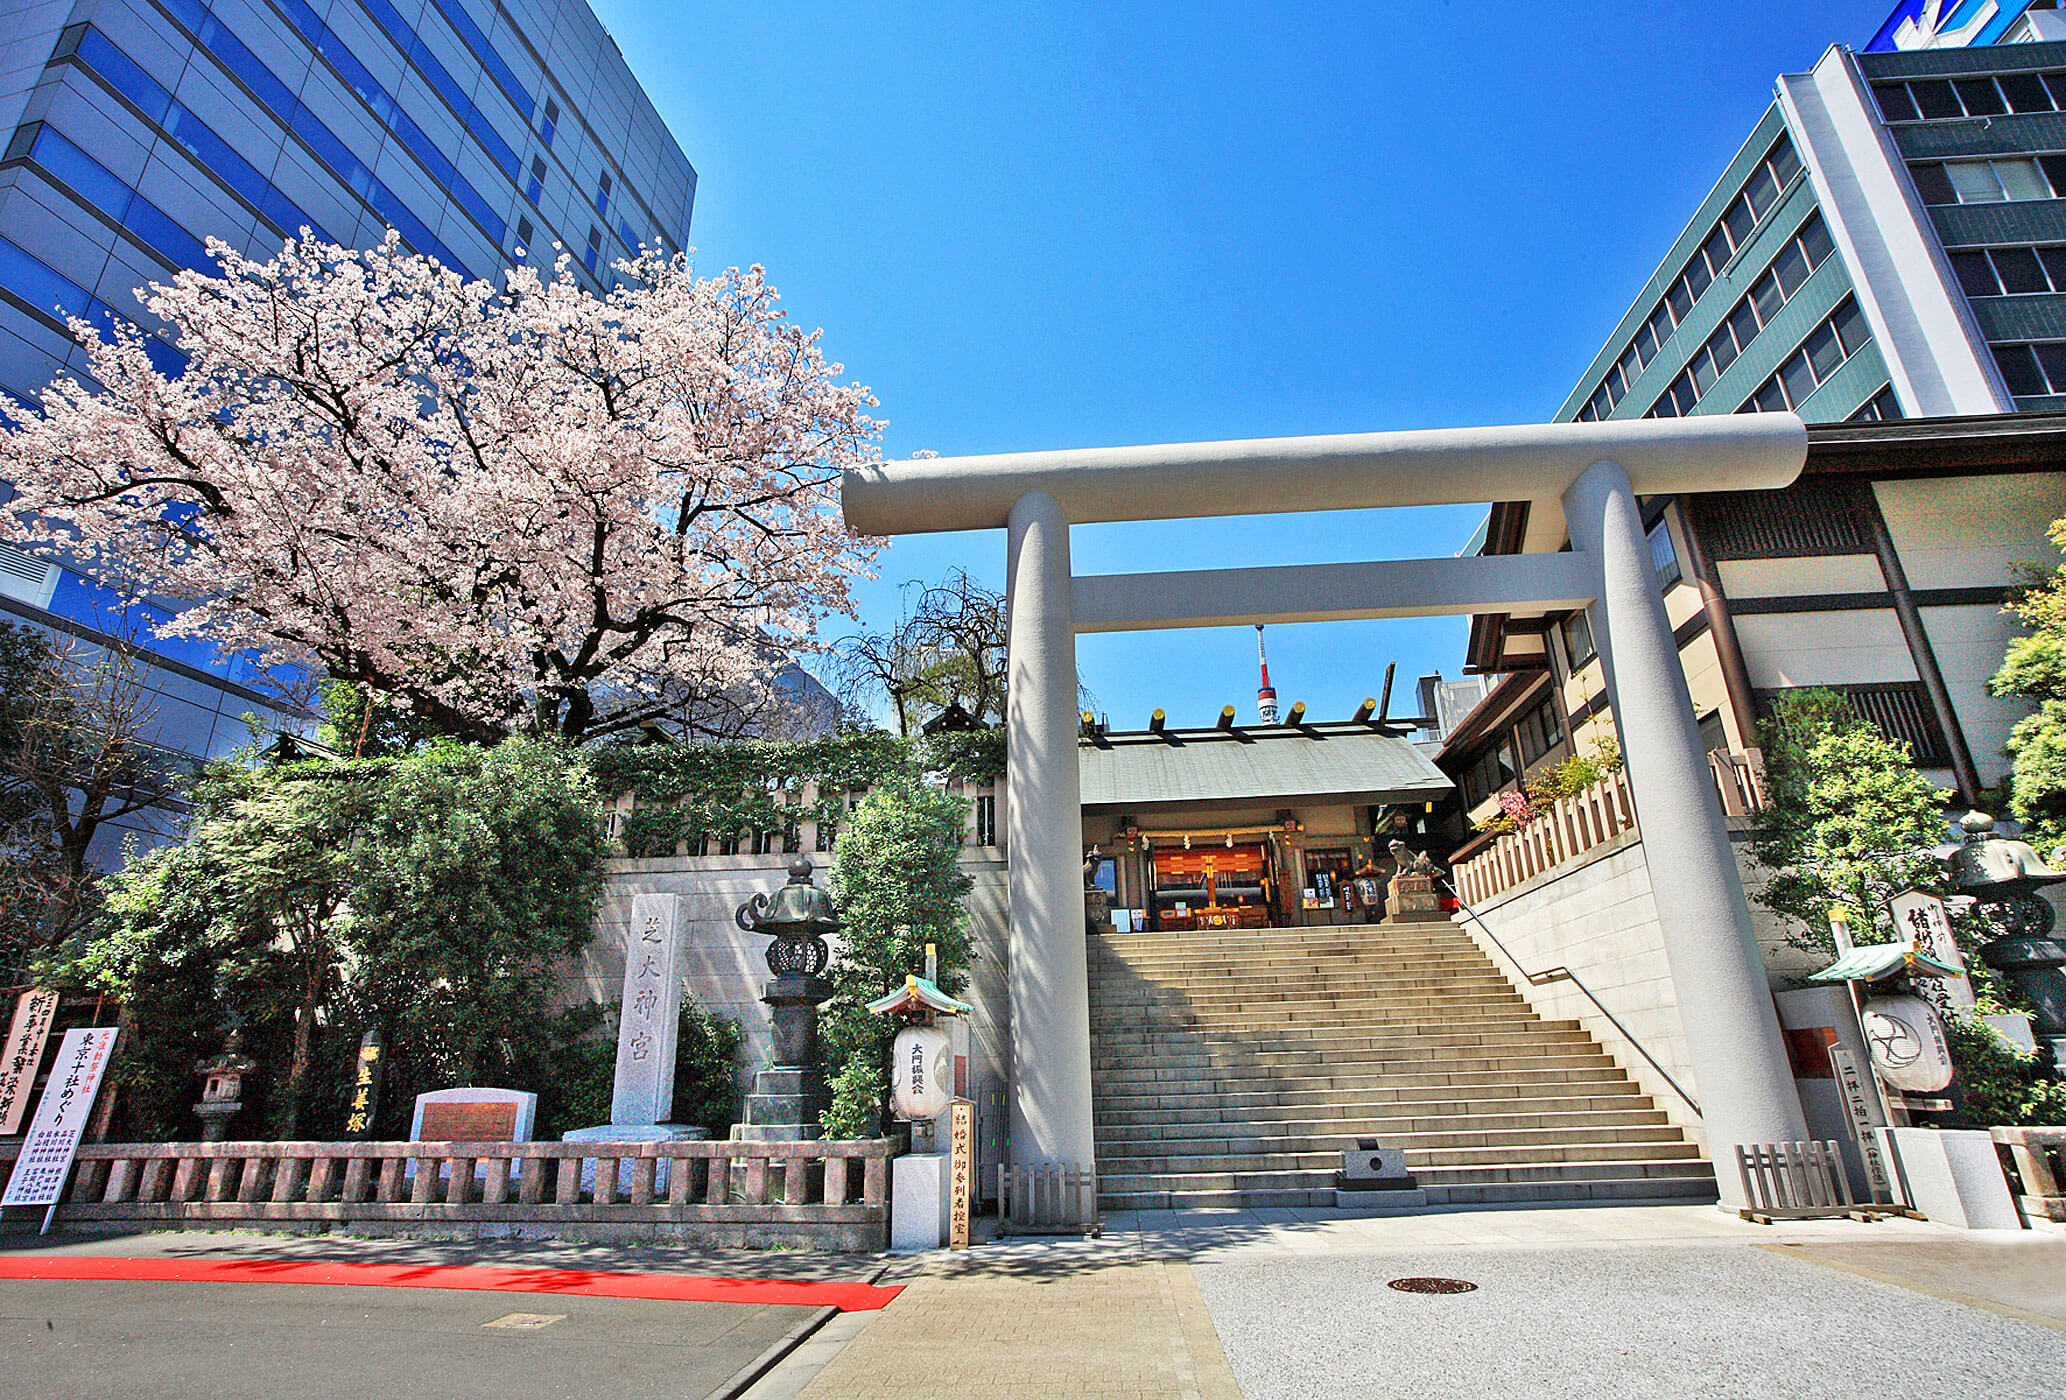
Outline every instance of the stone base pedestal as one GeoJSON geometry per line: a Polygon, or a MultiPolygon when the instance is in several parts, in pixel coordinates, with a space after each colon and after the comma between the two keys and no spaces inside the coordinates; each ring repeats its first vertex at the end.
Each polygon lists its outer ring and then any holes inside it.
{"type": "MultiPolygon", "coordinates": [[[[704,1127],[673,1124],[628,1125],[611,1124],[568,1131],[561,1136],[562,1142],[637,1143],[686,1140],[691,1141],[708,1140],[709,1132],[704,1127]]],[[[596,1159],[584,1159],[581,1170],[582,1189],[592,1192],[595,1187],[596,1159]]],[[[671,1163],[664,1159],[656,1163],[655,1193],[667,1190],[671,1163]]],[[[619,1163],[618,1192],[628,1193],[631,1186],[632,1165],[627,1161],[619,1163]]]]}
{"type": "Polygon", "coordinates": [[[951,1175],[948,1153],[904,1155],[892,1160],[890,1248],[903,1253],[937,1249],[946,1241],[951,1222],[951,1175]]]}
{"type": "Polygon", "coordinates": [[[1394,876],[1388,885],[1385,924],[1434,922],[1444,919],[1433,876],[1425,874],[1403,872],[1394,876]]]}
{"type": "Polygon", "coordinates": [[[778,1066],[759,1071],[754,1078],[753,1091],[745,1097],[740,1123],[732,1130],[732,1141],[810,1141],[822,1137],[821,1117],[831,1104],[831,1092],[817,1070],[778,1066]]]}

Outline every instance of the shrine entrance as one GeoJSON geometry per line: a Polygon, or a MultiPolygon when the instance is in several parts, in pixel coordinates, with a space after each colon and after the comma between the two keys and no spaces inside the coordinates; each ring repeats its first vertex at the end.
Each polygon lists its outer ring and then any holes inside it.
{"type": "MultiPolygon", "coordinates": [[[[1782,488],[1806,461],[1806,430],[1792,414],[1760,414],[1093,449],[871,464],[844,472],[843,509],[850,528],[877,536],[993,527],[1007,530],[1009,638],[1011,1157],[1016,1163],[1090,1163],[1094,1158],[1088,985],[1083,916],[1075,635],[1085,632],[1508,611],[1519,606],[1588,610],[1623,743],[1652,873],[1676,892],[1658,911],[1714,1159],[1728,1162],[1733,1145],[1800,1140],[1806,1129],[1642,525],[1638,495],[1782,488]],[[1500,501],[1527,502],[1536,521],[1564,521],[1572,547],[1559,553],[1079,577],[1070,568],[1070,524],[1500,501]]],[[[1741,1194],[1731,1171],[1717,1180],[1725,1202],[1741,1194]]]]}

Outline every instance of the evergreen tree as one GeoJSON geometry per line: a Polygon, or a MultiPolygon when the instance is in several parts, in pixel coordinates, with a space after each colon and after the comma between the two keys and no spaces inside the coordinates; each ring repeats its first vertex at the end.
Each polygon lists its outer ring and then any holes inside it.
{"type": "Polygon", "coordinates": [[[837,991],[821,1013],[820,1026],[834,1097],[823,1121],[828,1137],[851,1138],[870,1131],[881,1113],[887,1086],[885,1068],[892,1028],[887,1019],[867,1012],[866,1005],[924,970],[926,945],[936,945],[939,986],[952,995],[964,989],[974,946],[964,902],[973,884],[959,866],[966,803],[908,778],[887,783],[857,805],[841,833],[831,887],[844,919],[840,954],[829,974],[837,991]]]}

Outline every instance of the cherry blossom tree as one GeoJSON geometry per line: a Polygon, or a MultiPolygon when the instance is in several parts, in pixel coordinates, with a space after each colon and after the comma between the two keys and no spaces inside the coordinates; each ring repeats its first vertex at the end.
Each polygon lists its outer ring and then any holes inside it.
{"type": "Polygon", "coordinates": [[[91,383],[60,379],[0,433],[0,473],[18,492],[0,511],[0,538],[65,550],[129,593],[174,609],[164,633],[204,637],[266,665],[341,680],[457,735],[482,738],[523,730],[581,739],[622,731],[760,684],[812,639],[827,613],[851,613],[847,588],[872,553],[839,522],[835,489],[841,467],[876,457],[875,399],[821,354],[819,335],[788,323],[759,267],[698,279],[685,258],[645,254],[617,265],[621,281],[601,299],[581,289],[564,258],[553,275],[516,267],[498,289],[406,252],[392,233],[380,248],[352,250],[302,238],[264,262],[211,242],[220,277],[188,271],[139,295],[186,363],[182,374],[155,368],[143,329],[72,324],[90,354],[91,383]]]}

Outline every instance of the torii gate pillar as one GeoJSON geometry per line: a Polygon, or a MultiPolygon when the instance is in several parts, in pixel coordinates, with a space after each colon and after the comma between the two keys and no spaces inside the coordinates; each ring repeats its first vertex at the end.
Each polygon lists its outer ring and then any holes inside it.
{"type": "Polygon", "coordinates": [[[1009,511],[1007,578],[1008,661],[1007,750],[1010,934],[1009,940],[1012,1085],[1010,1152],[1014,1162],[1062,1162],[1088,1168],[1094,1160],[1087,960],[1082,881],[1076,661],[1068,519],[1054,497],[1036,490],[1020,498],[1009,511]]]}

